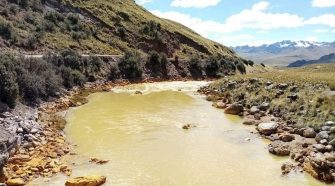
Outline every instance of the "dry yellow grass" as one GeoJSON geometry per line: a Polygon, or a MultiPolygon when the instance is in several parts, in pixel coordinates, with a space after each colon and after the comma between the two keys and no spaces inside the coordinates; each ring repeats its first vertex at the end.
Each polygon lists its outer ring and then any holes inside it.
{"type": "Polygon", "coordinates": [[[281,83],[289,82],[293,82],[299,84],[303,84],[307,83],[312,84],[326,84],[333,90],[335,90],[335,64],[328,64],[326,65],[314,65],[308,66],[301,68],[289,68],[273,70],[266,73],[252,73],[245,76],[250,77],[257,77],[264,78],[278,82],[283,82],[281,83]]]}

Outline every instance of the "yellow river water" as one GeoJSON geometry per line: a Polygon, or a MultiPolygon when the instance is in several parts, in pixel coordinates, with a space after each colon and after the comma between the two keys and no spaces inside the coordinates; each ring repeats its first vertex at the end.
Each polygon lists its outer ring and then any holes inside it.
{"type": "MultiPolygon", "coordinates": [[[[211,103],[206,101],[204,97],[196,93],[197,88],[206,84],[206,82],[172,82],[166,83],[143,84],[117,88],[111,93],[97,93],[90,96],[88,104],[72,110],[67,115],[68,124],[66,128],[66,133],[69,141],[75,145],[75,150],[78,155],[67,157],[68,161],[75,164],[72,177],[96,174],[107,176],[107,186],[240,186],[320,186],[324,184],[303,173],[292,173],[286,176],[281,175],[280,165],[288,158],[281,158],[270,155],[267,150],[267,143],[255,134],[249,133],[255,128],[243,126],[241,117],[226,115],[222,111],[211,107],[211,103]],[[110,160],[106,165],[95,165],[88,162],[91,157],[110,160]],[[182,129],[183,124],[193,124],[198,126],[188,131],[182,129]],[[134,95],[137,90],[143,91],[143,95],[134,95]]],[[[36,181],[34,185],[41,185],[60,186],[65,184],[66,177],[62,175],[57,175],[47,182],[42,179],[36,181]]]]}

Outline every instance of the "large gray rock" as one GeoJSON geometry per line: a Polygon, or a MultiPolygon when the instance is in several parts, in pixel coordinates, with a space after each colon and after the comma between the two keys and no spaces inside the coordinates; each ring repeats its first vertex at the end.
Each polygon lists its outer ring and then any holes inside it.
{"type": "Polygon", "coordinates": [[[257,130],[262,134],[266,135],[270,135],[276,132],[278,127],[278,124],[274,122],[269,122],[271,123],[262,123],[258,125],[257,130]]]}
{"type": "Polygon", "coordinates": [[[259,113],[260,109],[256,106],[252,106],[250,109],[250,113],[253,114],[259,113]]]}
{"type": "Polygon", "coordinates": [[[335,122],[333,121],[327,121],[325,124],[325,125],[330,126],[335,126],[335,122]]]}
{"type": "Polygon", "coordinates": [[[320,132],[316,135],[315,139],[319,144],[321,140],[328,140],[329,136],[328,132],[326,131],[322,131],[320,132]]]}

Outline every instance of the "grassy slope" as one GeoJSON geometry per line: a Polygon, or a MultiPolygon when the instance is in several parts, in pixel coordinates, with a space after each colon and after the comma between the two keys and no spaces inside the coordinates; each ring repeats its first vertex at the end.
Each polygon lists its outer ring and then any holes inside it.
{"type": "Polygon", "coordinates": [[[243,92],[246,101],[245,105],[259,105],[264,102],[271,102],[271,110],[278,108],[280,108],[282,115],[287,119],[291,119],[296,122],[301,126],[311,125],[315,127],[320,125],[327,121],[335,119],[335,95],[332,95],[331,90],[335,90],[335,65],[312,65],[301,68],[293,69],[281,69],[277,70],[273,69],[271,71],[263,73],[253,73],[246,75],[237,75],[227,79],[219,80],[211,86],[219,90],[225,88],[222,94],[229,97],[232,102],[239,101],[239,98],[243,92]],[[290,85],[288,89],[280,96],[276,96],[279,89],[275,86],[281,83],[286,83],[290,85]],[[297,86],[297,91],[296,93],[299,97],[297,101],[292,102],[286,97],[295,94],[290,90],[293,86],[297,86]],[[238,82],[237,87],[231,90],[225,86],[232,81],[238,82]],[[269,81],[274,83],[275,87],[271,89],[265,89],[266,85],[265,84],[269,81]],[[248,82],[253,78],[258,78],[261,82],[258,84],[252,84],[248,82]]]}
{"type": "MultiPolygon", "coordinates": [[[[0,14],[0,19],[4,20],[12,24],[17,35],[20,41],[14,45],[9,45],[0,38],[0,47],[7,50],[20,50],[32,53],[41,53],[50,50],[58,50],[69,47],[85,53],[108,54],[121,54],[125,51],[131,48],[141,49],[145,52],[155,50],[166,53],[171,57],[176,54],[182,58],[196,53],[204,56],[218,53],[229,58],[237,58],[230,49],[208,39],[204,38],[188,28],[182,25],[169,20],[162,19],[155,16],[131,0],[60,0],[46,0],[46,4],[43,7],[43,12],[34,10],[31,8],[25,8],[19,7],[18,13],[9,13],[9,16],[4,16],[4,14],[0,14]],[[41,40],[36,48],[32,49],[25,48],[19,43],[24,43],[26,39],[36,30],[36,25],[29,23],[24,19],[28,16],[32,16],[36,20],[37,24],[45,21],[43,17],[47,10],[56,10],[65,16],[69,13],[79,13],[81,16],[81,20],[88,29],[96,31],[96,35],[91,35],[87,38],[79,40],[72,39],[71,31],[67,30],[65,26],[61,24],[57,25],[54,32],[47,32],[41,40]],[[163,43],[158,43],[155,39],[140,32],[149,21],[153,21],[161,25],[160,33],[163,39],[163,43]],[[117,32],[121,28],[125,30],[125,38],[121,38],[117,32]]],[[[7,0],[0,0],[0,12],[3,12],[10,7],[16,5],[7,0]]]]}

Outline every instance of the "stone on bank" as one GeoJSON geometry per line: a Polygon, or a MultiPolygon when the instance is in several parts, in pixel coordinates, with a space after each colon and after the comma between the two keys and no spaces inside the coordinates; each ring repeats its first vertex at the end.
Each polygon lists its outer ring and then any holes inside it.
{"type": "Polygon", "coordinates": [[[92,176],[78,177],[71,179],[66,182],[65,186],[98,186],[103,185],[106,181],[106,177],[103,176],[93,175],[92,176]]]}

